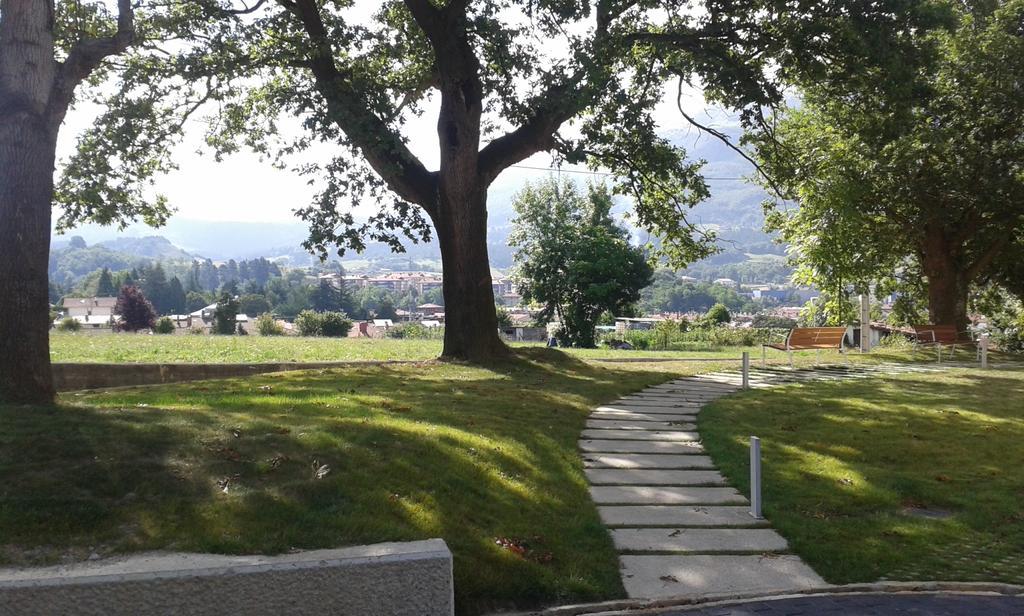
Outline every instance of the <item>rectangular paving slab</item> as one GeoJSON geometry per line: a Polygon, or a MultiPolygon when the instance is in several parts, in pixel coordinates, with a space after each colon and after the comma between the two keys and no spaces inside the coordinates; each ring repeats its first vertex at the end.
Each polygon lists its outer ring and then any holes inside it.
{"type": "Polygon", "coordinates": [[[623,453],[619,454],[611,453],[603,453],[599,454],[583,454],[584,468],[648,469],[710,469],[715,467],[709,456],[697,455],[638,454],[623,453]]]}
{"type": "Polygon", "coordinates": [[[609,526],[673,526],[677,527],[696,526],[767,526],[768,522],[763,519],[758,520],[751,516],[748,507],[738,506],[698,506],[676,505],[622,505],[597,507],[604,523],[609,526]]]}
{"type": "Polygon", "coordinates": [[[678,454],[703,453],[703,448],[698,442],[690,441],[653,441],[631,440],[601,439],[586,439],[579,441],[579,448],[584,452],[619,453],[655,453],[678,454]]]}
{"type": "Polygon", "coordinates": [[[594,419],[592,418],[587,420],[586,427],[593,429],[613,429],[636,430],[696,430],[696,425],[689,422],[679,422],[661,421],[657,422],[649,421],[644,421],[640,422],[631,420],[605,419],[594,419]]]}
{"type": "Polygon", "coordinates": [[[690,595],[750,593],[815,588],[825,586],[825,582],[795,555],[622,555],[620,561],[624,585],[629,597],[649,599],[686,596],[690,595]]]}
{"type": "Polygon", "coordinates": [[[580,436],[584,439],[610,439],[633,440],[664,441],[699,441],[700,437],[696,431],[668,430],[649,431],[635,430],[591,429],[585,429],[580,436]]]}
{"type": "Polygon", "coordinates": [[[746,504],[746,499],[733,488],[725,487],[670,487],[648,486],[590,486],[590,491],[593,501],[598,504],[712,504],[746,504]]]}
{"type": "MultiPolygon", "coordinates": [[[[679,408],[698,408],[704,403],[700,401],[672,400],[673,401],[644,399],[636,400],[631,400],[621,399],[604,406],[619,408],[623,408],[626,410],[644,410],[644,407],[653,407],[674,409],[677,413],[679,408]]],[[[605,407],[597,407],[600,410],[605,407]]]]}
{"type": "Polygon", "coordinates": [[[594,485],[665,485],[688,486],[713,485],[727,485],[723,476],[716,470],[663,470],[641,469],[604,469],[586,468],[585,473],[590,483],[594,485]]]}
{"type": "Polygon", "coordinates": [[[660,528],[625,528],[610,530],[616,549],[623,552],[685,552],[696,553],[755,552],[759,553],[778,551],[784,551],[787,547],[786,541],[772,529],[682,529],[660,528]]]}
{"type": "Polygon", "coordinates": [[[696,414],[670,413],[647,413],[627,411],[593,411],[588,418],[592,419],[607,419],[641,421],[681,421],[696,422],[696,414]]]}
{"type": "Polygon", "coordinates": [[[596,408],[595,412],[625,412],[655,414],[692,414],[698,412],[702,405],[697,404],[689,405],[670,406],[654,405],[620,405],[603,405],[596,408]]]}

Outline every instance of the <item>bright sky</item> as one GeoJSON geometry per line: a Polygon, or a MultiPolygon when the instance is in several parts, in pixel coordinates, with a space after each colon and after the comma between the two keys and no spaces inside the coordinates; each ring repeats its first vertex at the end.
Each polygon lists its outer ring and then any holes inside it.
{"type": "MultiPolygon", "coordinates": [[[[303,177],[291,172],[276,169],[253,154],[244,152],[230,156],[218,164],[209,153],[202,155],[196,153],[202,141],[202,126],[196,122],[189,128],[185,142],[178,148],[175,159],[181,169],[157,181],[156,192],[167,196],[178,217],[191,219],[225,221],[272,222],[297,221],[291,211],[308,204],[314,191],[303,177]]],[[[411,148],[430,169],[437,167],[436,114],[429,111],[407,123],[405,134],[409,137],[411,148]]],[[[77,135],[91,124],[96,112],[96,108],[82,107],[69,113],[60,135],[57,158],[64,158],[71,154],[77,135]]],[[[659,125],[666,130],[687,125],[676,108],[676,88],[674,84],[667,88],[656,114],[659,125]]],[[[702,96],[696,91],[690,91],[683,101],[689,114],[707,118],[711,115],[720,122],[725,114],[707,110],[702,96]]],[[[496,181],[496,185],[514,185],[543,176],[543,172],[511,168],[496,181]]],[[[550,165],[550,156],[541,153],[526,161],[522,165],[546,167],[550,165]]]]}

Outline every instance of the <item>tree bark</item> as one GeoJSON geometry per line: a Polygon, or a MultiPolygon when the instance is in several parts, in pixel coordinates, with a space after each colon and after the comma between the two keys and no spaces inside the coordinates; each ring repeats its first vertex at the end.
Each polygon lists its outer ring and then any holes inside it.
{"type": "Polygon", "coordinates": [[[15,2],[8,0],[0,3],[0,296],[4,310],[0,322],[0,402],[47,404],[52,402],[54,394],[49,354],[48,256],[57,126],[60,122],[51,109],[51,97],[58,67],[53,55],[53,6],[45,0],[15,2]]]}
{"type": "Polygon", "coordinates": [[[929,319],[933,325],[955,325],[959,331],[965,331],[968,325],[967,304],[970,279],[968,268],[961,261],[962,247],[949,240],[948,234],[941,228],[931,227],[925,231],[924,244],[921,253],[921,264],[923,272],[927,279],[929,310],[929,319]]]}
{"type": "Polygon", "coordinates": [[[476,186],[469,186],[469,192],[475,193],[475,198],[450,199],[442,198],[434,223],[442,257],[443,275],[443,292],[445,303],[445,332],[442,358],[479,362],[483,362],[508,356],[509,350],[499,337],[486,239],[487,226],[486,189],[475,182],[476,186]]]}

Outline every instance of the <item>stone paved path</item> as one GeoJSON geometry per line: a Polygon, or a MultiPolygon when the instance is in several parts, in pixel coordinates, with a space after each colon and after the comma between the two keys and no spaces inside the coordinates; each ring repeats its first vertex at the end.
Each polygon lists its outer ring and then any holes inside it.
{"type": "MultiPolygon", "coordinates": [[[[620,568],[627,595],[632,598],[660,598],[689,595],[802,589],[825,586],[824,581],[798,557],[789,553],[786,541],[769,527],[768,521],[751,518],[747,497],[728,485],[703,450],[697,428],[697,414],[702,406],[717,398],[740,390],[742,380],[739,372],[719,372],[676,380],[631,394],[593,411],[579,442],[592,497],[620,555],[620,568]]],[[[889,364],[868,366],[825,366],[800,370],[751,368],[750,386],[756,388],[813,380],[861,378],[901,372],[929,372],[946,368],[942,366],[889,364]]]]}

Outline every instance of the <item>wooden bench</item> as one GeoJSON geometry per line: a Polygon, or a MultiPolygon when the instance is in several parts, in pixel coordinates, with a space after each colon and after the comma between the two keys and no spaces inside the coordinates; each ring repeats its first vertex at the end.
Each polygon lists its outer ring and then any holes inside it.
{"type": "Polygon", "coordinates": [[[841,354],[843,350],[843,342],[847,333],[847,327],[810,327],[808,328],[795,328],[790,331],[784,344],[770,344],[762,345],[762,368],[766,363],[766,349],[770,348],[785,351],[789,354],[790,367],[793,368],[793,361],[792,350],[806,350],[837,349],[841,354]]]}
{"type": "Polygon", "coordinates": [[[956,347],[960,346],[964,347],[971,346],[977,347],[977,343],[973,340],[968,332],[959,330],[953,325],[911,325],[915,346],[936,346],[938,354],[938,361],[941,361],[942,346],[951,347],[951,353],[955,353],[956,347]]]}

